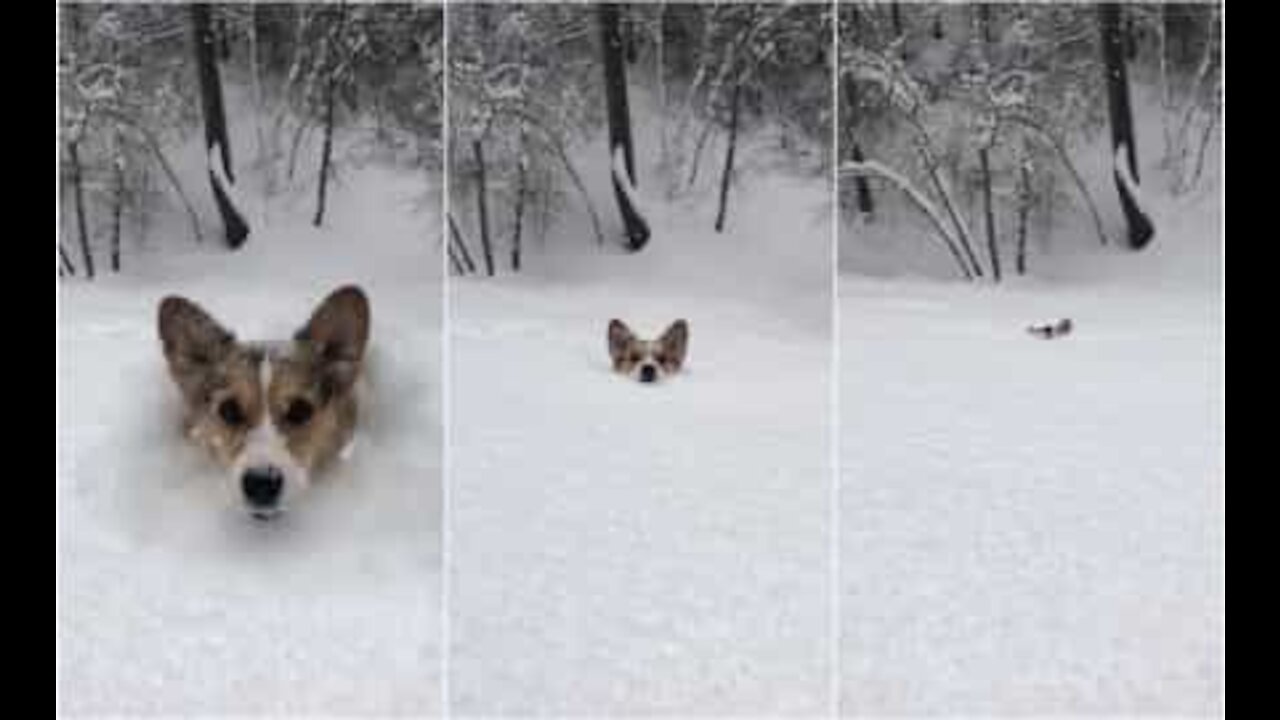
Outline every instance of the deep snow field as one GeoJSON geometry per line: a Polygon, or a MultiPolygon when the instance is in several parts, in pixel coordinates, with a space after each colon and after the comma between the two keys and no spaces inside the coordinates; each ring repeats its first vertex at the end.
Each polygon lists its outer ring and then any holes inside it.
{"type": "Polygon", "coordinates": [[[1059,242],[1056,255],[1032,258],[1033,275],[995,288],[908,278],[872,278],[844,271],[840,281],[841,635],[842,711],[847,714],[1211,714],[1225,711],[1225,340],[1221,186],[1212,183],[1176,201],[1151,191],[1158,237],[1143,253],[1099,252],[1089,234],[1059,242]],[[1026,334],[1026,325],[1072,317],[1074,333],[1046,342],[1026,334]]]}
{"type": "MultiPolygon", "coordinates": [[[[460,715],[820,714],[828,704],[830,441],[831,194],[827,174],[794,170],[763,146],[744,151],[724,235],[712,230],[720,148],[708,152],[705,185],[675,201],[664,200],[652,167],[653,125],[640,120],[640,194],[655,231],[648,247],[633,255],[597,248],[587,225],[563,227],[518,275],[453,279],[451,303],[451,697],[460,715]],[[643,337],[654,337],[679,316],[692,326],[685,371],[656,386],[646,386],[611,372],[605,326],[613,316],[624,320],[643,337]]],[[[597,204],[615,217],[601,143],[582,152],[597,204]]]]}
{"type": "MultiPolygon", "coordinates": [[[[441,432],[439,379],[441,311],[439,184],[411,171],[374,166],[342,168],[323,230],[309,226],[315,189],[280,197],[271,205],[270,224],[263,227],[255,194],[250,219],[258,228],[246,246],[233,254],[222,248],[213,222],[197,247],[179,220],[171,224],[176,236],[126,251],[122,274],[60,282],[57,342],[57,684],[60,711],[79,714],[436,713],[440,702],[440,558],[441,432]],[[367,396],[352,458],[320,476],[312,490],[282,520],[263,525],[229,503],[220,469],[181,436],[179,397],[167,374],[156,332],[156,306],[163,295],[176,292],[193,299],[244,339],[286,338],[330,290],[346,281],[360,283],[370,297],[372,317],[367,396]]],[[[196,169],[188,188],[201,187],[196,169]]]]}

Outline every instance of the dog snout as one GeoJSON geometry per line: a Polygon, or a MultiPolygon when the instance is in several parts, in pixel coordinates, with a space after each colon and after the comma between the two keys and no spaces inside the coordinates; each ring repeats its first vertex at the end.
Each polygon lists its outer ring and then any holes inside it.
{"type": "Polygon", "coordinates": [[[645,364],[641,366],[639,377],[640,381],[646,383],[653,383],[657,378],[657,367],[651,364],[645,364]]]}
{"type": "Polygon", "coordinates": [[[256,508],[270,508],[275,506],[279,500],[284,486],[284,477],[280,469],[273,466],[251,467],[242,474],[242,490],[247,503],[256,508]]]}

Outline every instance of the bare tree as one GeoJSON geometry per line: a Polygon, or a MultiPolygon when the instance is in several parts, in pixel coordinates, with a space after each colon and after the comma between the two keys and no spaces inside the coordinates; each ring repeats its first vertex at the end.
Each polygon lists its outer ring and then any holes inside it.
{"type": "Polygon", "coordinates": [[[487,189],[485,173],[485,165],[482,142],[478,139],[472,141],[472,146],[477,175],[477,212],[480,229],[482,251],[487,275],[492,276],[496,273],[489,227],[489,219],[487,205],[487,189]]]}
{"type": "MultiPolygon", "coordinates": [[[[1139,180],[1136,145],[1125,58],[1125,40],[1122,22],[1122,5],[1109,2],[1098,5],[1098,18],[1101,35],[1113,151],[1125,150],[1125,161],[1130,175],[1137,184],[1139,180]]],[[[1154,227],[1126,186],[1117,167],[1114,176],[1128,230],[1128,243],[1131,248],[1140,249],[1146,246],[1154,237],[1154,227]]]]}
{"type": "MultiPolygon", "coordinates": [[[[859,174],[853,177],[855,196],[855,206],[858,212],[868,216],[874,214],[874,203],[868,179],[863,175],[859,174]]],[[[854,136],[856,120],[844,120],[841,124],[845,129],[845,142],[850,146],[850,159],[857,163],[865,162],[866,158],[860,145],[854,136]]],[[[842,86],[845,98],[845,108],[851,115],[857,112],[858,104],[857,84],[852,74],[847,74],[843,77],[842,86]]]]}
{"type": "Polygon", "coordinates": [[[73,140],[68,143],[68,154],[71,167],[71,180],[76,203],[76,215],[79,240],[86,277],[90,279],[94,277],[94,263],[88,236],[85,202],[83,187],[83,170],[79,154],[79,140],[73,140]]]}
{"type": "Polygon", "coordinates": [[[460,271],[475,273],[477,269],[452,213],[448,213],[451,243],[450,248],[450,255],[457,263],[460,271]]]}
{"type": "Polygon", "coordinates": [[[1019,167],[1018,204],[1018,221],[1017,246],[1015,265],[1016,272],[1020,275],[1025,274],[1027,269],[1026,258],[1028,219],[1031,207],[1034,201],[1034,196],[1031,184],[1031,174],[1027,161],[1024,157],[1019,167]]]}
{"type": "MultiPolygon", "coordinates": [[[[996,132],[994,128],[978,149],[985,227],[989,258],[993,280],[997,282],[1001,281],[1001,269],[997,241],[997,234],[992,194],[992,173],[990,159],[990,150],[996,139],[996,132]]],[[[991,39],[991,17],[992,9],[989,4],[981,3],[976,6],[979,31],[985,66],[989,67],[989,54],[991,39]]]]}
{"type": "Polygon", "coordinates": [[[222,187],[219,175],[234,183],[234,175],[219,73],[217,65],[215,39],[211,23],[211,9],[208,4],[198,3],[190,7],[196,61],[205,127],[206,149],[211,153],[216,146],[220,150],[216,161],[221,163],[221,172],[217,173],[212,164],[216,158],[210,157],[209,177],[216,205],[223,221],[226,243],[233,249],[241,247],[249,236],[250,229],[244,217],[231,201],[226,188],[222,187]]]}
{"type": "MultiPolygon", "coordinates": [[[[114,194],[112,200],[112,219],[110,253],[112,272],[118,272],[121,268],[121,222],[126,193],[124,171],[124,161],[122,156],[118,154],[112,161],[114,194]]],[[[121,141],[118,135],[116,139],[117,144],[121,141]]]]}
{"type": "Polygon", "coordinates": [[[728,193],[733,175],[738,132],[739,119],[742,85],[740,79],[734,83],[731,102],[729,132],[724,166],[721,177],[718,207],[715,225],[716,232],[723,232],[726,217],[728,193]]]}
{"type": "Polygon", "coordinates": [[[60,240],[58,244],[59,260],[59,264],[58,268],[59,276],[68,275],[73,276],[77,273],[75,267],[64,245],[60,240]]]}
{"type": "Polygon", "coordinates": [[[324,132],[318,181],[317,209],[312,223],[318,228],[322,223],[325,210],[328,184],[332,171],[332,152],[335,108],[340,60],[336,57],[341,51],[341,37],[347,14],[346,4],[340,2],[336,9],[337,17],[325,39],[329,46],[328,53],[333,64],[325,80],[324,99],[324,132]]]}
{"type": "Polygon", "coordinates": [[[526,135],[522,132],[519,139],[521,155],[517,162],[517,180],[511,253],[511,269],[518,272],[521,268],[521,249],[524,213],[525,209],[527,192],[527,177],[528,165],[524,150],[526,135]]]}
{"type": "MultiPolygon", "coordinates": [[[[601,3],[596,7],[601,40],[609,131],[609,154],[611,162],[620,148],[622,153],[629,182],[632,187],[637,186],[626,84],[624,45],[619,26],[619,6],[612,3],[601,3]]],[[[613,185],[627,237],[627,248],[636,252],[646,245],[650,236],[650,227],[633,203],[622,183],[615,175],[613,185]]]]}

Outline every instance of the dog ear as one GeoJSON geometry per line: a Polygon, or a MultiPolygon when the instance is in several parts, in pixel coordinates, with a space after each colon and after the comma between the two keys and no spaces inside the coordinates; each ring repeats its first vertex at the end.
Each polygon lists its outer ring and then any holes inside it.
{"type": "Polygon", "coordinates": [[[608,326],[608,345],[610,356],[616,363],[626,352],[629,344],[635,337],[630,328],[623,322],[617,319],[612,319],[608,326]]]}
{"type": "Polygon", "coordinates": [[[195,303],[180,296],[168,296],[161,301],[158,311],[158,331],[166,358],[173,373],[185,387],[184,378],[203,370],[225,357],[232,347],[235,337],[195,303]]]}
{"type": "Polygon", "coordinates": [[[677,367],[683,364],[687,351],[689,339],[689,327],[687,321],[683,319],[678,319],[661,335],[658,341],[663,350],[663,354],[677,367]]]}
{"type": "Polygon", "coordinates": [[[325,382],[330,392],[350,387],[357,378],[369,336],[370,322],[370,310],[367,298],[362,290],[355,286],[344,286],[329,294],[315,310],[304,327],[295,334],[295,340],[311,344],[323,366],[325,382]]]}

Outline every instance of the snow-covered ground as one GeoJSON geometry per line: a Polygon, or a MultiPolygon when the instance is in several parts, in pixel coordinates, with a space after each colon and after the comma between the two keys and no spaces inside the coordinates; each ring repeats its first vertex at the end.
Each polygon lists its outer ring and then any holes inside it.
{"type": "MultiPolygon", "coordinates": [[[[440,341],[442,297],[438,196],[420,172],[347,166],[334,189],[325,229],[311,229],[312,190],[274,201],[268,227],[260,227],[244,249],[228,254],[210,232],[204,247],[181,251],[189,241],[180,218],[170,226],[181,235],[126,248],[124,273],[61,283],[57,346],[57,684],[60,711],[91,714],[436,713],[440,702],[440,341]],[[327,292],[346,281],[362,284],[372,304],[370,387],[352,459],[330,471],[287,517],[267,525],[226,505],[219,469],[182,439],[178,399],[163,362],[155,325],[156,304],[164,294],[179,293],[197,301],[246,340],[287,337],[327,292]]],[[[189,188],[202,187],[199,169],[191,170],[189,188]]]]}
{"type": "Polygon", "coordinates": [[[1159,235],[1142,254],[1096,251],[1032,260],[1039,276],[999,288],[843,274],[840,282],[842,710],[849,715],[930,714],[1218,713],[1225,707],[1225,322],[1220,280],[1222,204],[1216,185],[1195,196],[1153,202],[1159,235]],[[1072,317],[1074,334],[1045,342],[1027,335],[1025,325],[1072,317]]]}
{"type": "MultiPolygon", "coordinates": [[[[678,202],[663,202],[652,167],[642,164],[640,192],[655,232],[649,246],[635,255],[597,250],[589,230],[563,231],[517,275],[452,280],[451,317],[451,696],[461,714],[820,714],[828,698],[829,426],[831,309],[830,190],[823,174],[784,171],[767,149],[746,151],[724,236],[714,233],[714,180],[678,202]],[[689,357],[684,373],[658,386],[646,386],[612,373],[606,347],[606,323],[616,316],[651,338],[678,316],[691,322],[689,357]]],[[[615,217],[603,140],[582,153],[599,206],[615,217]]],[[[640,157],[651,157],[653,124],[639,120],[640,157]]]]}

